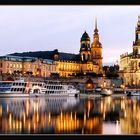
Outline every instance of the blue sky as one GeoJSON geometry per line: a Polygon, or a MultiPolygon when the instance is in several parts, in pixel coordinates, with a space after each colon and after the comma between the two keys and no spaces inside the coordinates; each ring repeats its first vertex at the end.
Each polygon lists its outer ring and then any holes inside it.
{"type": "Polygon", "coordinates": [[[75,54],[79,53],[80,45],[80,39],[85,30],[86,30],[89,35],[92,43],[93,39],[93,34],[95,23],[95,18],[97,18],[98,26],[100,37],[100,41],[103,47],[103,64],[110,64],[115,63],[117,59],[119,60],[120,54],[127,52],[132,52],[132,45],[135,38],[135,29],[140,11],[140,6],[90,6],[72,6],[68,5],[62,6],[45,6],[0,6],[0,55],[5,55],[9,53],[31,51],[41,51],[52,50],[57,49],[62,52],[75,53],[75,54]]]}

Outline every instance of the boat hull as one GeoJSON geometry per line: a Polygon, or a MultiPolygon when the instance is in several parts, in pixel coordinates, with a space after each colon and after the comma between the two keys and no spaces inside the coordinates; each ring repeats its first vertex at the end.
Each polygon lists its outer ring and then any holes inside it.
{"type": "Polygon", "coordinates": [[[42,94],[36,93],[32,94],[18,93],[0,93],[0,98],[7,98],[8,97],[12,98],[13,96],[13,98],[18,97],[77,97],[80,95],[77,93],[73,94],[75,93],[71,94],[42,94]]]}
{"type": "Polygon", "coordinates": [[[140,92],[130,92],[126,95],[129,96],[140,96],[140,92]]]}
{"type": "Polygon", "coordinates": [[[112,90],[108,90],[104,89],[106,90],[101,90],[101,93],[99,93],[103,96],[111,96],[113,92],[112,90]]]}

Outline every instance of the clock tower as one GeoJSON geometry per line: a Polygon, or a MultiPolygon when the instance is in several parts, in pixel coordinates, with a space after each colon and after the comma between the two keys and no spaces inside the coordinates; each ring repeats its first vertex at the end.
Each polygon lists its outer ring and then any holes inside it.
{"type": "Polygon", "coordinates": [[[102,73],[102,58],[103,60],[102,53],[102,45],[99,40],[99,35],[97,27],[97,19],[95,22],[95,27],[93,37],[93,41],[91,45],[91,53],[92,61],[98,65],[99,65],[99,73],[102,73]]]}

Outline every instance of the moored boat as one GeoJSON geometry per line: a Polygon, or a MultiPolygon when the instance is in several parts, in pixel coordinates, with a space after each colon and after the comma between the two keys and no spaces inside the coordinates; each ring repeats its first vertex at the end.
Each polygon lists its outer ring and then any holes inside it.
{"type": "Polygon", "coordinates": [[[101,93],[100,94],[104,96],[109,96],[113,94],[113,90],[110,88],[103,88],[102,90],[101,88],[101,93]]]}
{"type": "Polygon", "coordinates": [[[38,82],[24,81],[24,78],[23,80],[9,81],[0,81],[0,97],[32,97],[49,96],[79,96],[79,90],[78,90],[72,85],[61,84],[61,82],[57,81],[50,81],[38,82]]]}
{"type": "Polygon", "coordinates": [[[127,96],[140,96],[140,91],[129,91],[127,94],[127,96]]]}

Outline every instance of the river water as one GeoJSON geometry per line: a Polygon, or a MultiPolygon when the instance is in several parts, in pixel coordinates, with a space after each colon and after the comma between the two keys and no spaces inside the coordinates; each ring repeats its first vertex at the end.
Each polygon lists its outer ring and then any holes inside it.
{"type": "Polygon", "coordinates": [[[98,97],[86,98],[76,97],[78,98],[72,97],[62,97],[28,98],[0,98],[0,133],[3,134],[112,134],[122,134],[140,134],[140,97],[129,97],[123,96],[115,97],[112,96],[108,97],[98,97]]]}

